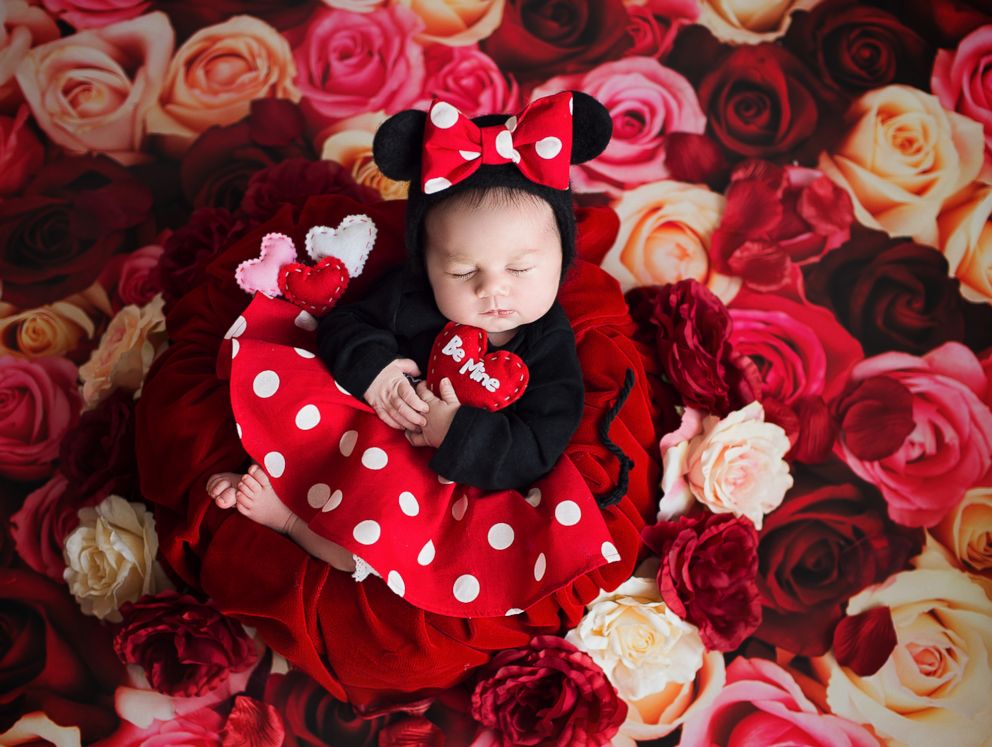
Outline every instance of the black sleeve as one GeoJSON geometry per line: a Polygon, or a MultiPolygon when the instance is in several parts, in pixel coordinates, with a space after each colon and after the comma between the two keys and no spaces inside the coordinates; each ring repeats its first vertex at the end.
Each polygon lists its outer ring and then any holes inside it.
{"type": "Polygon", "coordinates": [[[530,381],[523,397],[508,408],[494,412],[463,405],[457,412],[448,433],[431,460],[430,467],[445,478],[489,490],[526,487],[551,470],[579,425],[584,407],[584,390],[582,374],[571,329],[558,327],[548,334],[526,355],[530,381]]]}

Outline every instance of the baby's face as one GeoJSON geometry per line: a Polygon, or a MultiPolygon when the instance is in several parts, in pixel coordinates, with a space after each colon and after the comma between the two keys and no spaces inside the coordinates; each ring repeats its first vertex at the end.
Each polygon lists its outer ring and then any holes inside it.
{"type": "Polygon", "coordinates": [[[562,250],[553,212],[547,203],[526,200],[513,204],[485,204],[475,207],[463,203],[437,206],[426,218],[425,263],[436,302],[442,314],[451,321],[482,328],[496,345],[506,343],[516,328],[540,318],[550,309],[557,295],[561,271],[562,250]]]}

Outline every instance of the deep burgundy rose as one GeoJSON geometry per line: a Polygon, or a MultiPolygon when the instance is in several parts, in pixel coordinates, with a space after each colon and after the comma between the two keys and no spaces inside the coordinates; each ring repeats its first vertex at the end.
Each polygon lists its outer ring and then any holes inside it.
{"type": "Polygon", "coordinates": [[[629,47],[624,51],[624,56],[642,56],[653,57],[663,61],[672,48],[676,37],[681,29],[697,20],[699,13],[699,8],[695,0],[664,0],[639,6],[632,4],[627,7],[628,19],[627,34],[629,47]]]}
{"type": "Polygon", "coordinates": [[[931,40],[936,47],[953,48],[967,35],[979,27],[992,22],[992,9],[987,0],[884,0],[890,12],[897,14],[919,34],[931,40]]]}
{"type": "Polygon", "coordinates": [[[25,570],[0,568],[0,733],[7,730],[21,715],[40,710],[62,724],[79,726],[85,743],[111,733],[117,722],[113,702],[113,691],[123,680],[124,670],[112,652],[109,632],[95,618],[84,616],[65,588],[40,575],[25,570]]]}
{"type": "Polygon", "coordinates": [[[809,166],[827,145],[827,134],[838,132],[832,117],[840,111],[835,100],[800,61],[785,49],[772,43],[736,47],[704,76],[699,88],[699,99],[708,120],[708,132],[734,157],[764,158],[778,162],[797,162],[809,166]]]}
{"type": "Polygon", "coordinates": [[[747,518],[701,511],[698,515],[684,516],[647,527],[641,532],[645,544],[659,555],[661,562],[658,573],[658,584],[664,602],[679,616],[698,627],[703,642],[708,650],[729,651],[734,649],[757,628],[761,620],[761,605],[755,578],[758,566],[757,552],[758,536],[753,524],[747,518]]]}
{"type": "Polygon", "coordinates": [[[714,191],[723,192],[729,177],[730,167],[724,152],[716,142],[710,137],[693,133],[685,133],[673,132],[666,137],[665,164],[674,180],[692,183],[705,183],[714,191]]]}
{"type": "Polygon", "coordinates": [[[650,337],[657,350],[663,371],[682,397],[684,404],[711,413],[725,414],[754,400],[759,381],[746,380],[747,369],[741,367],[729,340],[731,317],[722,302],[703,285],[694,280],[683,280],[673,284],[634,288],[627,295],[632,317],[650,337]]]}
{"type": "Polygon", "coordinates": [[[557,636],[536,636],[524,647],[501,651],[479,673],[472,697],[472,716],[483,726],[493,730],[503,747],[514,745],[546,745],[550,747],[605,747],[616,733],[626,717],[627,708],[602,670],[589,655],[557,636]]]}
{"type": "Polygon", "coordinates": [[[281,31],[297,26],[305,22],[315,8],[320,6],[318,0],[213,0],[206,2],[199,0],[153,0],[152,5],[153,9],[162,10],[168,15],[172,25],[176,30],[179,42],[199,29],[226,21],[233,15],[243,14],[259,18],[281,31]]]}
{"type": "Polygon", "coordinates": [[[241,205],[249,226],[254,226],[269,220],[283,204],[292,204],[299,209],[309,197],[320,195],[341,194],[363,203],[377,202],[382,199],[376,190],[357,184],[347,169],[336,162],[324,160],[312,161],[301,158],[292,158],[254,173],[248,183],[241,205]]]}
{"type": "Polygon", "coordinates": [[[231,125],[210,127],[198,137],[184,155],[181,165],[181,177],[182,189],[188,201],[198,208],[208,206],[235,210],[240,204],[251,176],[259,170],[289,158],[301,157],[312,161],[317,157],[306,136],[304,117],[298,106],[286,99],[253,99],[249,115],[241,121],[231,125]]]}
{"type": "Polygon", "coordinates": [[[867,586],[884,580],[892,574],[907,567],[908,560],[922,549],[923,531],[900,527],[888,518],[884,501],[875,489],[862,482],[844,468],[831,466],[818,471],[802,470],[794,474],[796,482],[779,508],[765,517],[758,548],[759,564],[758,583],[764,608],[762,622],[755,636],[791,652],[811,656],[822,655],[830,648],[834,627],[841,618],[847,599],[867,586]]]}
{"type": "Polygon", "coordinates": [[[143,668],[152,688],[167,695],[187,697],[205,695],[225,682],[232,672],[241,672],[251,668],[257,660],[257,649],[241,624],[222,614],[212,605],[200,602],[192,597],[170,590],[121,605],[123,622],[114,639],[114,648],[121,661],[128,665],[137,664],[143,668]]]}
{"type": "Polygon", "coordinates": [[[904,237],[890,237],[884,232],[858,228],[847,243],[827,255],[819,262],[804,269],[807,296],[810,300],[832,310],[840,323],[860,341],[868,355],[894,350],[922,354],[946,342],[962,342],[978,352],[992,345],[992,305],[967,301],[961,296],[958,279],[949,277],[947,260],[940,252],[904,237]]]}
{"type": "Polygon", "coordinates": [[[795,12],[784,42],[801,59],[809,61],[822,80],[836,89],[854,95],[896,82],[927,90],[934,53],[925,40],[893,15],[881,9],[853,0],[825,0],[808,12],[795,12]]]}
{"type": "Polygon", "coordinates": [[[766,161],[754,160],[742,163],[732,172],[724,215],[711,240],[710,253],[714,268],[721,272],[739,276],[749,285],[760,290],[776,290],[796,281],[795,267],[813,262],[825,253],[839,246],[849,239],[854,213],[849,195],[818,171],[794,166],[779,166],[766,161]]]}
{"type": "Polygon", "coordinates": [[[0,276],[3,280],[2,300],[20,307],[32,307],[55,301],[89,286],[98,276],[112,254],[128,246],[134,227],[146,220],[152,206],[152,195],[146,187],[133,179],[128,170],[103,155],[65,159],[42,166],[20,196],[0,201],[0,276]]]}
{"type": "Polygon", "coordinates": [[[502,71],[514,73],[520,80],[547,79],[556,75],[584,71],[602,62],[619,57],[629,44],[627,36],[627,15],[622,0],[506,0],[501,24],[492,35],[481,42],[480,48],[496,61],[502,71]]]}

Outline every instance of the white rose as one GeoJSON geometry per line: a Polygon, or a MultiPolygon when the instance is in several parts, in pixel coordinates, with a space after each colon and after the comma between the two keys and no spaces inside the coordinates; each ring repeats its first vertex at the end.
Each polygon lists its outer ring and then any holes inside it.
{"type": "Polygon", "coordinates": [[[79,510],[80,525],[66,537],[63,553],[66,565],[64,578],[84,613],[115,622],[122,620],[119,610],[121,604],[171,587],[155,558],[159,547],[154,518],[143,504],[129,502],[116,495],[110,495],[95,507],[85,507],[79,510]]]}

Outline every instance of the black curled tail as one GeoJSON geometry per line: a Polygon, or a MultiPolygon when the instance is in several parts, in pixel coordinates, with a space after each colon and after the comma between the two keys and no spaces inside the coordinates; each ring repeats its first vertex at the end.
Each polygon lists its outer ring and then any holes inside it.
{"type": "Polygon", "coordinates": [[[601,442],[608,451],[618,460],[620,467],[616,485],[612,491],[605,495],[596,498],[598,505],[602,508],[614,505],[628,492],[629,473],[635,462],[615,443],[609,438],[609,431],[613,423],[627,399],[635,382],[635,375],[633,369],[628,368],[626,372],[624,382],[613,405],[604,415],[598,425],[598,435],[601,442]]]}

